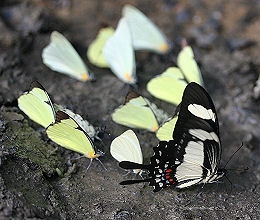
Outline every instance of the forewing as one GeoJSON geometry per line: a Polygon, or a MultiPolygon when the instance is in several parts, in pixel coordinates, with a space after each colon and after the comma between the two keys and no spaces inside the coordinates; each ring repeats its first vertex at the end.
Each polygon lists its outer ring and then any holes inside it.
{"type": "Polygon", "coordinates": [[[126,5],[123,9],[123,16],[127,21],[128,24],[130,28],[133,39],[133,44],[135,49],[138,50],[150,50],[159,53],[163,53],[167,52],[170,48],[170,45],[169,45],[165,36],[153,22],[148,18],[140,11],[136,8],[130,5],[126,5]]]}
{"type": "Polygon", "coordinates": [[[93,139],[97,134],[96,130],[95,129],[92,124],[91,124],[86,120],[83,119],[80,115],[73,112],[71,110],[64,107],[60,105],[55,104],[55,108],[60,111],[62,111],[69,115],[72,119],[74,119],[79,126],[80,127],[87,133],[89,137],[93,139]]]}
{"type": "Polygon", "coordinates": [[[179,68],[174,67],[170,67],[163,73],[162,74],[155,77],[148,82],[147,86],[147,90],[155,97],[173,104],[178,105],[181,101],[183,93],[184,90],[187,84],[179,68]]]}
{"type": "Polygon", "coordinates": [[[142,153],[139,142],[135,134],[132,130],[128,130],[119,136],[114,139],[111,144],[110,149],[111,154],[116,160],[120,162],[123,161],[128,161],[142,164],[143,162],[143,158],[142,153]]]}
{"type": "Polygon", "coordinates": [[[103,49],[107,41],[114,33],[114,29],[110,27],[106,27],[102,29],[101,29],[98,34],[96,39],[89,45],[87,53],[88,60],[93,64],[97,66],[102,68],[109,67],[109,66],[105,59],[103,55],[103,49]]]}
{"type": "Polygon", "coordinates": [[[194,54],[192,48],[189,46],[185,46],[178,55],[177,60],[178,67],[181,69],[186,78],[188,82],[195,82],[201,85],[203,84],[203,82],[200,70],[194,58],[194,54]]]}
{"type": "Polygon", "coordinates": [[[58,72],[63,73],[82,81],[90,80],[91,79],[90,75],[86,66],[82,60],[79,55],[67,39],[61,34],[56,31],[54,31],[51,35],[51,41],[49,45],[45,48],[44,49],[42,54],[43,62],[46,65],[51,69],[58,72]]]}
{"type": "Polygon", "coordinates": [[[112,117],[113,121],[119,124],[121,124],[132,128],[136,128],[145,129],[153,132],[157,130],[158,128],[158,123],[151,109],[147,104],[143,97],[139,96],[140,97],[132,99],[124,105],[118,108],[113,112],[112,117]]]}
{"type": "Polygon", "coordinates": [[[42,85],[37,82],[33,82],[35,83],[32,83],[30,91],[22,95],[18,98],[18,105],[21,110],[31,119],[45,128],[49,126],[51,123],[55,122],[55,114],[53,106],[51,101],[46,91],[43,87],[42,85]]]}
{"type": "Polygon", "coordinates": [[[177,119],[177,116],[174,117],[170,119],[160,126],[158,130],[156,131],[156,135],[159,140],[162,141],[168,141],[172,139],[172,135],[174,130],[177,119]]]}
{"type": "Polygon", "coordinates": [[[134,51],[132,45],[132,40],[130,31],[128,26],[124,18],[121,18],[119,22],[118,26],[115,32],[107,41],[104,47],[103,52],[104,57],[106,61],[109,65],[114,74],[125,83],[133,84],[136,83],[136,71],[135,58],[134,51]]]}
{"type": "Polygon", "coordinates": [[[49,138],[61,146],[66,148],[83,154],[87,157],[94,151],[94,146],[90,138],[78,124],[70,117],[66,113],[59,111],[56,114],[56,122],[48,127],[46,131],[49,138]]]}

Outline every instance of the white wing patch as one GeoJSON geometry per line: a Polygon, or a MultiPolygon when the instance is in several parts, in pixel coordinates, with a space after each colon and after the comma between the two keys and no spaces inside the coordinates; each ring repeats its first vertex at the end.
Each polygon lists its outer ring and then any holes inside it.
{"type": "Polygon", "coordinates": [[[213,140],[217,142],[218,143],[220,143],[219,139],[215,132],[210,132],[210,133],[204,130],[200,129],[191,129],[190,128],[189,133],[192,135],[203,141],[208,140],[213,140]]]}
{"type": "Polygon", "coordinates": [[[203,119],[210,120],[210,119],[214,121],[215,123],[216,117],[212,110],[211,109],[207,109],[204,107],[200,105],[196,104],[191,104],[188,106],[188,110],[195,116],[203,119]]]}
{"type": "MultiPolygon", "coordinates": [[[[190,165],[195,165],[202,166],[204,161],[204,155],[203,142],[199,141],[197,142],[193,141],[189,141],[191,142],[188,142],[186,149],[185,147],[185,152],[183,161],[185,162],[186,161],[190,163],[192,164],[190,165]]],[[[182,163],[181,165],[178,167],[182,167],[182,163]]]]}
{"type": "Polygon", "coordinates": [[[185,188],[196,184],[200,182],[201,180],[201,178],[200,178],[190,181],[182,183],[176,186],[176,188],[181,188],[179,189],[184,188],[185,188]]]}
{"type": "Polygon", "coordinates": [[[204,153],[203,148],[203,144],[201,141],[197,142],[193,141],[189,141],[185,150],[185,155],[184,153],[183,163],[178,166],[176,170],[176,177],[178,181],[179,182],[191,180],[193,181],[186,182],[182,184],[179,185],[178,188],[184,188],[199,182],[201,179],[203,172],[204,153]],[[192,180],[192,179],[194,179],[196,180],[192,180]]]}

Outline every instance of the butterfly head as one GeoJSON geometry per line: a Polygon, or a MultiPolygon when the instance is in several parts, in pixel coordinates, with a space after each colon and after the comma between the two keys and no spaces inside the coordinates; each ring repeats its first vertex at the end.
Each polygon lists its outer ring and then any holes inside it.
{"type": "Polygon", "coordinates": [[[216,173],[212,176],[208,182],[211,183],[216,182],[224,176],[226,176],[227,172],[227,170],[223,168],[219,169],[218,169],[216,173]]]}
{"type": "Polygon", "coordinates": [[[98,158],[99,156],[103,156],[105,153],[99,150],[94,151],[94,149],[92,149],[90,153],[89,152],[87,156],[86,154],[86,157],[91,158],[98,158]]]}
{"type": "Polygon", "coordinates": [[[170,48],[170,46],[166,43],[162,43],[160,46],[160,51],[163,53],[167,52],[170,48]]]}
{"type": "Polygon", "coordinates": [[[142,169],[133,169],[133,173],[141,175],[142,171],[143,173],[142,169]]]}
{"type": "Polygon", "coordinates": [[[124,77],[125,81],[131,84],[134,84],[136,81],[134,76],[129,72],[128,72],[126,73],[125,73],[124,77]]]}
{"type": "Polygon", "coordinates": [[[217,174],[216,180],[217,180],[223,177],[224,176],[226,176],[227,172],[227,170],[223,168],[222,169],[218,169],[217,173],[216,176],[217,174]]]}

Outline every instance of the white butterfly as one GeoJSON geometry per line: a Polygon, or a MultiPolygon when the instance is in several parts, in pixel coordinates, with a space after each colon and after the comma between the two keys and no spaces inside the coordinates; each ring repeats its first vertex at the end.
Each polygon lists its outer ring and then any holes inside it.
{"type": "MultiPolygon", "coordinates": [[[[140,164],[144,163],[143,162],[143,157],[139,142],[136,135],[135,134],[132,130],[128,130],[122,134],[114,139],[111,144],[110,149],[111,154],[116,160],[120,162],[123,161],[127,161],[134,162],[140,164]]],[[[142,171],[139,169],[134,169],[134,173],[139,173],[142,171]]]]}
{"type": "Polygon", "coordinates": [[[132,35],[134,49],[137,50],[148,50],[153,51],[159,53],[166,53],[170,48],[170,46],[165,35],[161,32],[155,24],[139,10],[136,8],[130,5],[125,5],[122,13],[128,24],[132,35]]]}
{"type": "Polygon", "coordinates": [[[54,31],[51,35],[51,41],[49,45],[43,49],[42,57],[43,61],[43,63],[53,70],[70,76],[79,80],[83,81],[87,81],[92,79],[93,78],[92,74],[88,71],[87,67],[79,55],[76,51],[71,44],[63,35],[56,31],[54,31]]]}
{"type": "Polygon", "coordinates": [[[131,34],[129,28],[125,19],[121,18],[119,22],[118,26],[115,32],[107,41],[104,47],[103,52],[104,57],[114,74],[125,83],[133,84],[136,83],[136,68],[134,50],[133,50],[131,34]]]}

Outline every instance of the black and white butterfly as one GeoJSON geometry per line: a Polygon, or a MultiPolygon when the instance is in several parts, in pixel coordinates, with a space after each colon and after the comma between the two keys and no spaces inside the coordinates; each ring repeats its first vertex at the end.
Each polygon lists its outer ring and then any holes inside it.
{"type": "Polygon", "coordinates": [[[121,182],[120,185],[125,185],[143,182],[149,182],[154,189],[154,193],[169,186],[173,186],[177,188],[183,188],[198,184],[212,183],[222,177],[226,174],[226,170],[218,168],[221,156],[221,144],[219,136],[219,128],[217,116],[215,108],[211,98],[204,88],[196,83],[192,82],[187,85],[184,92],[178,114],[178,118],[173,133],[173,140],[167,141],[160,141],[157,147],[154,147],[154,154],[151,158],[151,163],[148,165],[137,164],[132,162],[124,161],[119,163],[119,167],[126,169],[147,169],[149,178],[141,180],[129,180],[121,182]]]}

